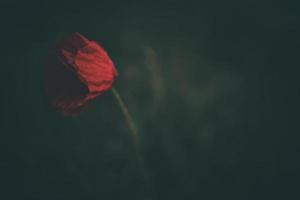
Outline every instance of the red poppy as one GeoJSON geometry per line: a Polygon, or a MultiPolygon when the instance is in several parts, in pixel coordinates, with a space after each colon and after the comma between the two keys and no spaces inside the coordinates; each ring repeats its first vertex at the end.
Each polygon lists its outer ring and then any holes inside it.
{"type": "Polygon", "coordinates": [[[87,104],[91,100],[102,94],[104,92],[112,88],[112,85],[117,75],[116,69],[112,61],[105,50],[95,41],[91,41],[78,33],[74,33],[60,42],[54,50],[50,52],[46,68],[46,90],[51,99],[53,106],[65,115],[77,115],[87,104]]]}

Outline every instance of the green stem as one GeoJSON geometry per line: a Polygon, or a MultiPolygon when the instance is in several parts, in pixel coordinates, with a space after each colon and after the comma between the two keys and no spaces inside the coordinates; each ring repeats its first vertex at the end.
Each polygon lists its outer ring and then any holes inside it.
{"type": "Polygon", "coordinates": [[[139,145],[139,143],[138,132],[134,122],[130,114],[129,113],[128,109],[120,95],[117,90],[113,87],[112,90],[113,93],[123,113],[130,130],[131,133],[135,144],[139,145]]]}
{"type": "Polygon", "coordinates": [[[123,113],[131,133],[134,144],[134,147],[140,169],[145,182],[146,186],[149,191],[150,187],[150,182],[143,158],[140,147],[140,141],[137,129],[133,120],[130,114],[129,113],[128,109],[123,100],[118,92],[115,88],[112,88],[113,95],[114,95],[123,113]]]}

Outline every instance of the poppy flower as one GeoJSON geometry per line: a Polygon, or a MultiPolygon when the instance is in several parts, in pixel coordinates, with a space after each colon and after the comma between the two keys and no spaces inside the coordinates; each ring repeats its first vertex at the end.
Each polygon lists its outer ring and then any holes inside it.
{"type": "Polygon", "coordinates": [[[65,115],[77,115],[87,106],[89,102],[106,91],[112,88],[113,83],[117,75],[117,71],[112,61],[107,53],[97,42],[88,40],[86,37],[78,33],[74,33],[57,44],[56,48],[53,49],[49,55],[46,65],[46,91],[54,107],[65,115]]]}

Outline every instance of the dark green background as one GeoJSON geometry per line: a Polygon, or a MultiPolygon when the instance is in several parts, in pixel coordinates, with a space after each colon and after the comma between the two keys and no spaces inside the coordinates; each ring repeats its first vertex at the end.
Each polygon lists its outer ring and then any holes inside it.
{"type": "Polygon", "coordinates": [[[299,61],[300,29],[299,4],[294,1],[248,1],[228,0],[196,1],[192,3],[185,1],[167,1],[140,3],[97,1],[32,1],[2,0],[0,5],[3,10],[1,64],[1,150],[0,199],[60,200],[73,199],[160,199],[164,200],[179,199],[240,199],[299,199],[299,193],[299,97],[299,61]],[[146,188],[141,178],[127,126],[120,110],[110,91],[94,101],[89,109],[77,118],[67,118],[58,114],[49,105],[43,91],[43,62],[49,50],[58,39],[76,31],[102,44],[114,61],[120,74],[115,85],[125,100],[140,130],[143,154],[150,179],[150,188],[146,188]]]}

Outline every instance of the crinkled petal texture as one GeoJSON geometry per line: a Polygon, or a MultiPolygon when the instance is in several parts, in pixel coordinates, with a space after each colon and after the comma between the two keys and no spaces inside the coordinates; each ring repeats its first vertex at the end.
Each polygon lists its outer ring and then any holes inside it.
{"type": "Polygon", "coordinates": [[[51,99],[53,106],[65,115],[77,115],[87,106],[89,101],[100,95],[104,92],[112,88],[113,83],[117,75],[116,69],[112,61],[105,50],[97,43],[93,41],[90,41],[79,33],[74,33],[59,43],[53,52],[51,52],[49,56],[46,68],[46,89],[51,99]]]}

